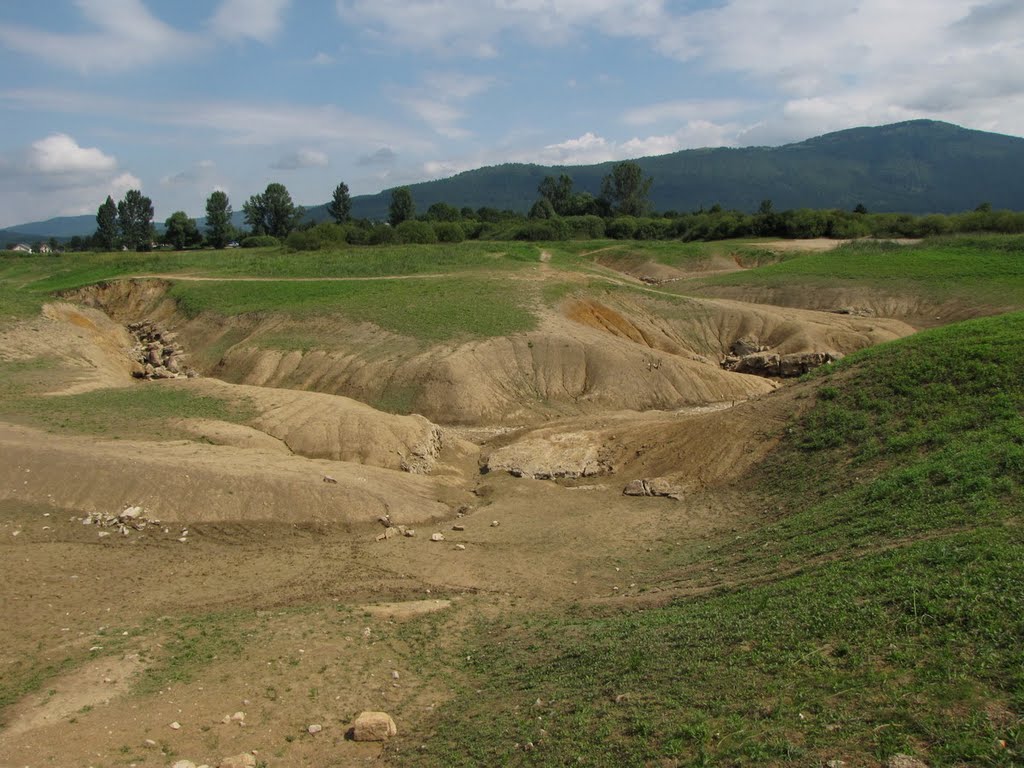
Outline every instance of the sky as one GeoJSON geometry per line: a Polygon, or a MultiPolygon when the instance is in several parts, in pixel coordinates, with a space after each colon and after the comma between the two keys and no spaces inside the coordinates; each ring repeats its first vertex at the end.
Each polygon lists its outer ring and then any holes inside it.
{"type": "Polygon", "coordinates": [[[845,128],[927,118],[1018,136],[1024,135],[1024,2],[1016,0],[460,0],[0,0],[0,227],[66,215],[92,214],[105,199],[136,187],[152,198],[159,222],[178,209],[201,217],[210,192],[224,189],[236,209],[271,182],[284,183],[298,204],[320,205],[343,180],[355,196],[502,162],[585,164],[705,147],[778,145],[845,128]]]}

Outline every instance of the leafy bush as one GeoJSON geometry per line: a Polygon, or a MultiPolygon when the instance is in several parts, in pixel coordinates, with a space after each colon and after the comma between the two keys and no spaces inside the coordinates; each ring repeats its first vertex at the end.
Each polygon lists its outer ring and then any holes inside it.
{"type": "Polygon", "coordinates": [[[288,249],[295,251],[312,251],[319,250],[322,246],[322,241],[319,233],[315,230],[295,230],[290,233],[286,240],[286,245],[288,249]]]}
{"type": "Polygon", "coordinates": [[[606,230],[607,236],[616,239],[633,239],[637,229],[637,221],[634,217],[628,216],[622,216],[612,219],[607,225],[606,230]]]}
{"type": "Polygon", "coordinates": [[[542,219],[530,221],[514,229],[513,238],[517,240],[536,241],[552,241],[569,239],[570,229],[562,218],[542,219]]]}
{"type": "Polygon", "coordinates": [[[458,223],[450,222],[439,222],[434,224],[434,228],[436,236],[438,242],[447,243],[456,243],[463,242],[466,238],[464,230],[458,223]]]}
{"type": "Polygon", "coordinates": [[[280,240],[275,237],[267,235],[256,235],[244,238],[240,244],[242,248],[250,248],[277,247],[281,245],[280,240]]]}
{"type": "Polygon", "coordinates": [[[429,223],[410,219],[402,222],[395,227],[395,231],[399,242],[403,244],[431,244],[436,243],[438,239],[433,226],[429,223]]]}
{"type": "Polygon", "coordinates": [[[569,228],[571,239],[600,239],[606,237],[606,226],[604,220],[598,216],[592,215],[579,216],[565,217],[563,220],[569,228]]]}
{"type": "Polygon", "coordinates": [[[367,235],[365,240],[366,244],[371,245],[398,244],[399,238],[394,228],[388,225],[379,225],[371,229],[367,235]]]}

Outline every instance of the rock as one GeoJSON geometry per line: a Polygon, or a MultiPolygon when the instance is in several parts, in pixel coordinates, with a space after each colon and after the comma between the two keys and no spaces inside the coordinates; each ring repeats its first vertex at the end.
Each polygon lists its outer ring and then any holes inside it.
{"type": "Polygon", "coordinates": [[[391,674],[392,674],[392,680],[396,680],[400,679],[400,675],[398,671],[394,670],[391,674]]]}
{"type": "Polygon", "coordinates": [[[445,540],[444,534],[438,532],[431,535],[430,540],[434,542],[440,542],[445,540]]]}
{"type": "Polygon", "coordinates": [[[404,531],[403,535],[406,537],[415,537],[416,533],[417,532],[413,529],[408,529],[404,531]]]}
{"type": "Polygon", "coordinates": [[[490,525],[490,527],[496,527],[500,526],[500,521],[496,520],[493,520],[490,525]]]}
{"type": "Polygon", "coordinates": [[[180,730],[181,728],[181,724],[176,721],[169,724],[170,728],[174,730],[180,730]]]}
{"type": "Polygon", "coordinates": [[[179,760],[173,764],[172,768],[197,768],[197,765],[193,762],[189,760],[179,760]]]}
{"type": "Polygon", "coordinates": [[[904,754],[898,754],[890,757],[885,764],[885,768],[928,768],[927,764],[918,758],[904,754]]]}
{"type": "Polygon", "coordinates": [[[623,494],[629,496],[639,496],[664,497],[679,500],[682,495],[682,490],[674,486],[663,478],[653,478],[651,479],[639,479],[631,481],[623,490],[623,494]]]}
{"type": "Polygon", "coordinates": [[[455,547],[456,550],[462,551],[466,550],[466,546],[462,544],[457,544],[455,547]]]}
{"type": "Polygon", "coordinates": [[[623,494],[629,496],[645,496],[649,495],[648,489],[644,480],[640,479],[635,479],[627,484],[623,491],[623,494]]]}
{"type": "Polygon", "coordinates": [[[352,740],[362,742],[373,742],[384,741],[397,734],[397,728],[395,722],[386,712],[367,711],[360,714],[353,723],[349,732],[352,740]]]}
{"type": "Polygon", "coordinates": [[[398,535],[399,533],[398,529],[394,527],[389,527],[385,529],[384,535],[386,539],[390,539],[398,535]]]}
{"type": "Polygon", "coordinates": [[[230,716],[230,721],[234,722],[238,722],[240,723],[244,721],[246,716],[244,712],[238,711],[230,716]]]}
{"type": "Polygon", "coordinates": [[[333,477],[329,475],[323,475],[323,482],[331,484],[337,484],[338,481],[333,477]]]}
{"type": "Polygon", "coordinates": [[[321,732],[323,729],[322,725],[318,724],[312,724],[308,726],[307,731],[310,735],[314,735],[321,732]]]}
{"type": "Polygon", "coordinates": [[[730,348],[731,355],[738,357],[742,357],[763,351],[762,346],[755,340],[745,337],[733,342],[730,348]]]}
{"type": "Polygon", "coordinates": [[[247,753],[243,753],[238,755],[224,758],[219,763],[218,768],[255,768],[257,764],[256,758],[251,754],[247,753]]]}
{"type": "Polygon", "coordinates": [[[452,526],[452,530],[455,531],[465,531],[465,526],[460,524],[457,524],[452,526]]]}

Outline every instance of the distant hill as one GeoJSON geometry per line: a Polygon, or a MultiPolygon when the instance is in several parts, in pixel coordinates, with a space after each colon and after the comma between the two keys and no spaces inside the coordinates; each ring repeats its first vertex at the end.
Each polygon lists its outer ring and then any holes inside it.
{"type": "MultiPolygon", "coordinates": [[[[1024,211],[1024,139],[968,129],[942,122],[919,120],[884,126],[849,129],[778,147],[696,149],[636,160],[654,181],[650,197],[656,210],[689,211],[716,204],[753,213],[763,199],[772,199],[775,210],[806,207],[851,209],[861,203],[873,212],[950,213],[972,209],[984,201],[996,207],[1024,211]]],[[[575,191],[599,194],[601,181],[614,162],[585,166],[544,166],[532,164],[507,164],[468,171],[446,179],[409,185],[420,213],[437,201],[474,209],[484,206],[525,212],[537,198],[537,187],[544,176],[565,173],[573,178],[575,191]]],[[[0,243],[91,234],[95,228],[95,216],[65,217],[0,230],[0,243]]],[[[353,197],[352,214],[357,218],[385,219],[392,189],[377,194],[353,197]]],[[[328,218],[326,204],[307,206],[308,218],[318,221],[328,218]]],[[[241,210],[233,218],[241,226],[241,210]]]]}
{"type": "MultiPolygon", "coordinates": [[[[1024,139],[968,129],[942,122],[919,120],[884,126],[846,130],[779,147],[696,149],[636,160],[653,182],[650,198],[656,210],[689,211],[716,204],[753,213],[763,199],[771,199],[776,210],[806,207],[851,209],[860,203],[875,212],[950,213],[972,209],[985,200],[997,208],[1024,210],[1024,139]]],[[[576,190],[599,194],[601,181],[615,163],[573,167],[509,164],[468,171],[444,180],[409,185],[419,212],[442,200],[457,207],[488,206],[526,211],[536,198],[536,188],[545,175],[569,174],[576,190]]],[[[391,190],[353,199],[353,215],[375,218],[386,217],[391,190]]]]}

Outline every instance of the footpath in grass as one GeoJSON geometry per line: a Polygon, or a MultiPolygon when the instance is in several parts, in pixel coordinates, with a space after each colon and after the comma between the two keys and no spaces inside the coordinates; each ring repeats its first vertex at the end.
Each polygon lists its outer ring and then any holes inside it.
{"type": "Polygon", "coordinates": [[[894,754],[918,754],[931,766],[1018,765],[1024,756],[1024,532],[1020,490],[1024,477],[1024,386],[1019,375],[1024,359],[1024,315],[1017,314],[950,326],[854,355],[804,384],[813,399],[747,489],[752,504],[775,511],[754,530],[712,546],[704,563],[689,563],[691,572],[712,571],[725,587],[662,607],[538,615],[481,622],[451,663],[470,671],[462,694],[438,712],[426,750],[402,752],[402,765],[819,765],[842,759],[849,765],[878,765],[894,754]]]}

